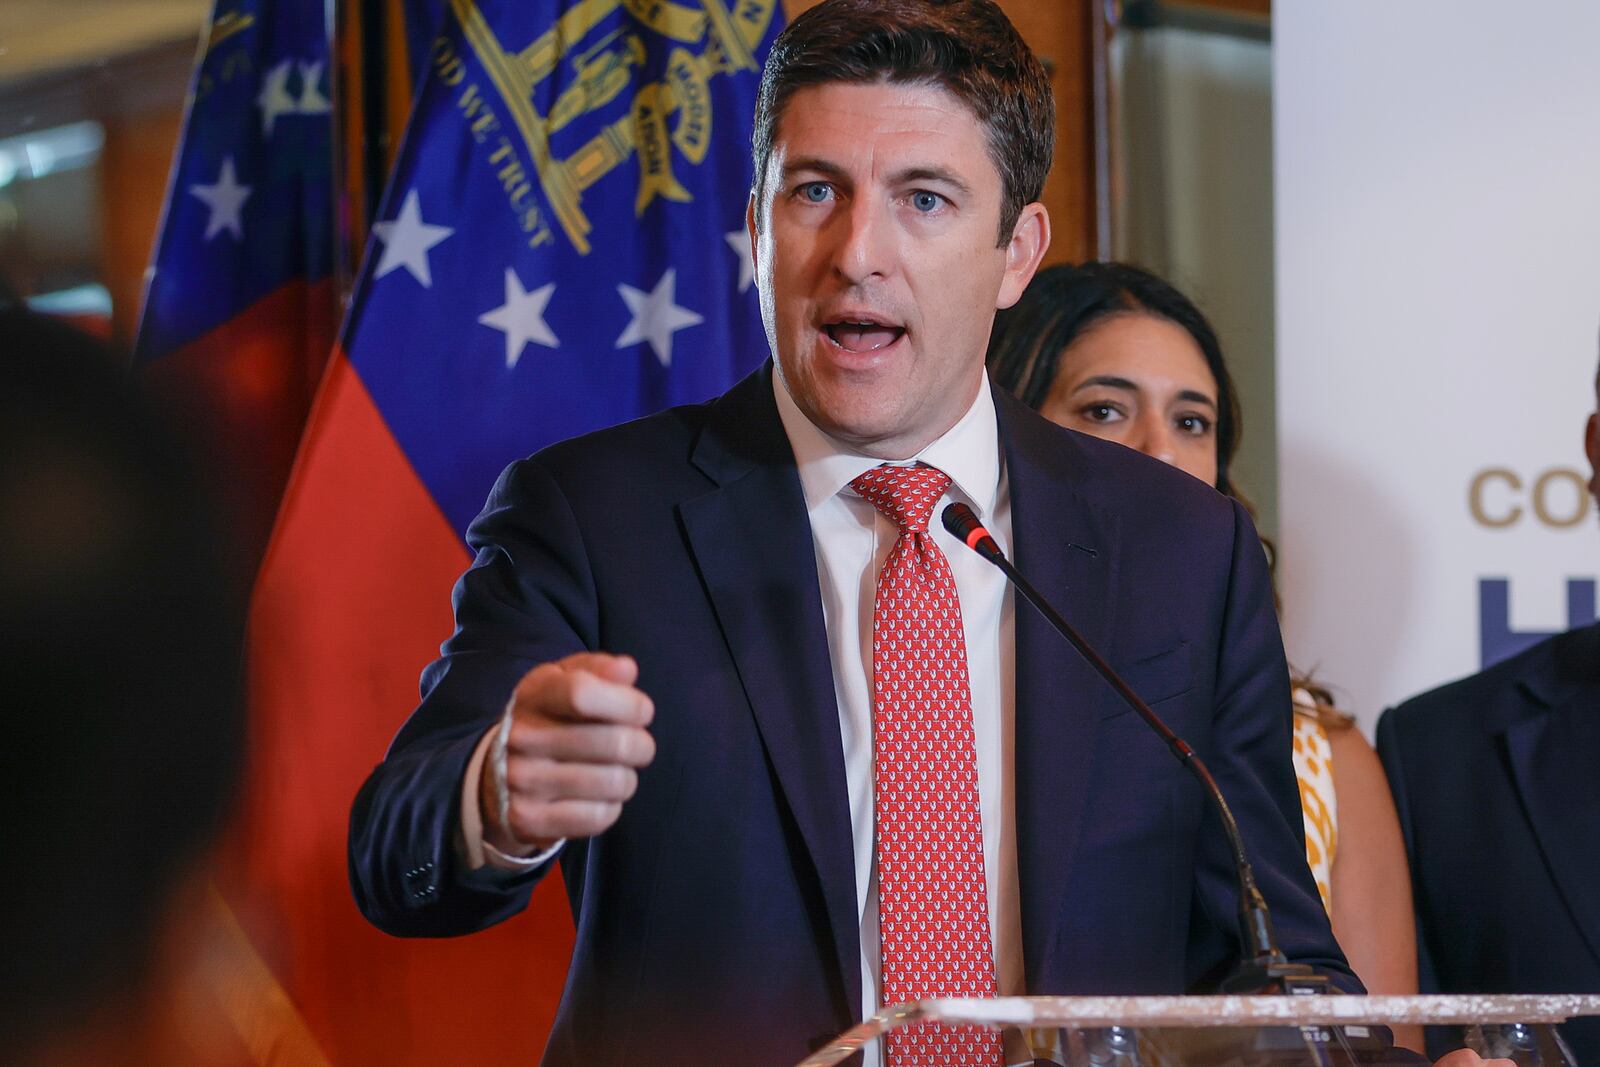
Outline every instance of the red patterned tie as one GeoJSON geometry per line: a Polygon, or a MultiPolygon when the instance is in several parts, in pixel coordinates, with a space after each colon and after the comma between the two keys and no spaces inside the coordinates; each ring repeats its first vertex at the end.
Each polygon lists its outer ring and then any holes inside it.
{"type": "MultiPolygon", "coordinates": [[[[929,532],[930,517],[952,479],[936,468],[882,466],[857,477],[850,485],[896,525],[900,533],[877,578],[873,628],[874,758],[882,1001],[884,1005],[942,997],[993,997],[997,990],[989,925],[971,697],[960,607],[951,567],[929,532]]],[[[925,1024],[893,1032],[885,1041],[889,1067],[1000,1065],[1003,1041],[997,1031],[925,1024]]]]}

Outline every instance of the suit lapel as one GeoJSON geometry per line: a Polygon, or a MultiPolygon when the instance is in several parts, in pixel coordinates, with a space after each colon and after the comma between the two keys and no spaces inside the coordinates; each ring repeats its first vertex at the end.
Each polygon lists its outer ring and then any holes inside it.
{"type": "Polygon", "coordinates": [[[848,1013],[853,1017],[861,1004],[859,944],[852,837],[836,697],[822,611],[813,544],[797,470],[776,409],[769,364],[718,400],[691,459],[718,487],[679,506],[687,538],[743,686],[781,790],[818,875],[848,1013]]]}
{"type": "MultiPolygon", "coordinates": [[[[1105,684],[1037,612],[1018,597],[1015,610],[1015,792],[1020,899],[1027,992],[1048,993],[1063,977],[1044,968],[1045,961],[1059,959],[1057,926],[1085,803],[1097,718],[1109,691],[1105,684]]],[[[1072,443],[1000,389],[994,390],[1011,500],[1014,563],[1092,645],[1109,655],[1105,642],[1111,632],[1117,540],[1115,522],[1086,501],[1075,486],[1085,473],[1085,461],[1072,453],[1072,443]]]]}
{"type": "Polygon", "coordinates": [[[1600,776],[1596,772],[1596,754],[1600,752],[1600,628],[1600,624],[1557,638],[1549,670],[1522,682],[1522,696],[1536,709],[1534,714],[1508,728],[1503,736],[1514,780],[1547,866],[1592,955],[1600,962],[1600,829],[1600,776]]]}

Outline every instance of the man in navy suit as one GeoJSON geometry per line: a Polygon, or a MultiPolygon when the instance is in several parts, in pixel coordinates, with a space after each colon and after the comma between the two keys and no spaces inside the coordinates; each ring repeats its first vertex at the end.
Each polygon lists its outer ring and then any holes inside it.
{"type": "MultiPolygon", "coordinates": [[[[988,385],[983,358],[995,309],[1016,301],[1045,253],[1050,223],[1038,199],[1050,161],[1054,112],[1044,70],[989,0],[829,0],[795,19],[768,59],[754,128],[756,184],[747,214],[773,362],[717,399],[560,444],[507,469],[468,536],[478,555],[455,591],[457,629],[423,679],[423,700],[359,795],[351,818],[351,882],[368,919],[396,935],[451,937],[517,914],[538,878],[560,862],[577,925],[577,945],[545,1063],[792,1063],[882,1003],[874,749],[873,585],[900,534],[853,486],[880,465],[936,467],[951,481],[941,500],[969,503],[1025,572],[1209,763],[1242,826],[1285,953],[1356,990],[1306,867],[1290,750],[1290,694],[1264,553],[1244,510],[1197,481],[1132,451],[1056,428],[988,385]]],[[[995,993],[1173,993],[1215,987],[1239,955],[1235,871],[1217,819],[1189,774],[1072,650],[936,520],[918,536],[949,560],[963,629],[995,993]]]]}
{"type": "MultiPolygon", "coordinates": [[[[1600,993],[1600,679],[1600,622],[1561,634],[1475,675],[1418,696],[1385,713],[1378,726],[1378,750],[1386,766],[1410,857],[1418,917],[1419,977],[1424,992],[1600,993]]],[[[1580,1064],[1600,1063],[1600,1018],[1583,1018],[1561,1027],[1580,1064]]],[[[1584,433],[1592,493],[1600,502],[1600,415],[1590,414],[1584,433]]],[[[1596,401],[1600,410],[1600,376],[1596,375],[1596,401]]]]}

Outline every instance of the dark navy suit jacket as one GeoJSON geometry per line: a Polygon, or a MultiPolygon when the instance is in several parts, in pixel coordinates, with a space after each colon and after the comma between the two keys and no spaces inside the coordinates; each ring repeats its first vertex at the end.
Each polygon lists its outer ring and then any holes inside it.
{"type": "MultiPolygon", "coordinates": [[[[615,826],[597,839],[569,842],[559,857],[577,924],[576,947],[546,1064],[793,1063],[857,1019],[861,1005],[857,900],[840,731],[809,524],[794,459],[776,412],[770,364],[720,397],[555,446],[507,469],[468,536],[477,558],[455,589],[456,631],[423,678],[423,700],[355,801],[350,840],[351,878],[362,911],[395,935],[452,936],[491,926],[524,908],[534,877],[463,871],[453,852],[462,776],[479,736],[496,720],[518,678],[536,664],[587,648],[632,653],[656,706],[657,756],[615,826]]],[[[1290,695],[1264,554],[1244,510],[1196,480],[1126,449],[1059,429],[995,389],[1002,448],[1012,497],[1015,561],[1210,764],[1244,829],[1285,950],[1355,988],[1306,868],[1291,750],[1290,695]]],[[[1018,605],[1015,627],[1015,799],[1026,986],[1030,993],[1174,993],[1205,986],[1229,970],[1237,944],[1234,875],[1223,838],[1195,783],[1153,735],[1031,609],[1018,605]]]]}
{"type": "MultiPolygon", "coordinates": [[[[1421,985],[1424,992],[1600,993],[1600,623],[1552,638],[1479,674],[1429,692],[1385,713],[1378,727],[1378,749],[1389,776],[1410,857],[1418,919],[1421,985]]],[[[1562,1028],[1581,1064],[1600,1064],[1600,1018],[1572,1022],[1562,1028]]]]}

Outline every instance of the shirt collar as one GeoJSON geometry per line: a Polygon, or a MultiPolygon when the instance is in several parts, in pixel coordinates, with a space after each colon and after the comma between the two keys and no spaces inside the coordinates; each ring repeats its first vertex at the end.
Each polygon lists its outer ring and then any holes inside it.
{"type": "MultiPolygon", "coordinates": [[[[987,373],[980,377],[980,388],[971,406],[957,423],[903,464],[921,462],[939,469],[951,477],[953,490],[958,490],[982,519],[989,520],[998,494],[1000,467],[997,420],[987,373]]],[[[795,456],[808,513],[839,494],[857,476],[885,462],[862,454],[828,435],[809,420],[795,402],[778,372],[771,377],[780,419],[795,456]]]]}

